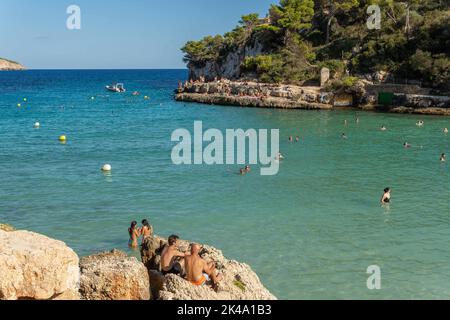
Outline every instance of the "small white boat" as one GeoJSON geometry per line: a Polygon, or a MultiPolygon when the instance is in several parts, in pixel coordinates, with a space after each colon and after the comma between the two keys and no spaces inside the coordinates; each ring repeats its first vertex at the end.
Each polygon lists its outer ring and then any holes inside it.
{"type": "Polygon", "coordinates": [[[123,83],[118,83],[110,86],[106,86],[106,88],[107,90],[112,92],[121,93],[126,92],[126,90],[123,83]]]}

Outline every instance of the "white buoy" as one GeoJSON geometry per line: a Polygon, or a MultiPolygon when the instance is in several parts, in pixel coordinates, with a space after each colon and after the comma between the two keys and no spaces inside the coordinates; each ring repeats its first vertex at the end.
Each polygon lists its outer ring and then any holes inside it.
{"type": "Polygon", "coordinates": [[[39,122],[35,122],[34,127],[35,128],[39,128],[40,127],[40,123],[39,122]]]}
{"type": "Polygon", "coordinates": [[[106,164],[102,167],[102,171],[105,172],[110,172],[112,170],[112,166],[110,164],[106,164]]]}

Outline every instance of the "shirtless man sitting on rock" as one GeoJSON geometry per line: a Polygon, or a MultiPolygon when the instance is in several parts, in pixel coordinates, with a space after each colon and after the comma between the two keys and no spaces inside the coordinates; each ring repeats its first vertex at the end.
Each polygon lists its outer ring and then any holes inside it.
{"type": "Polygon", "coordinates": [[[186,280],[196,286],[201,286],[211,279],[213,283],[213,287],[216,287],[218,283],[222,280],[223,276],[217,272],[214,261],[209,263],[199,256],[199,252],[201,251],[201,247],[197,244],[191,244],[191,254],[184,257],[186,273],[186,280]]]}
{"type": "Polygon", "coordinates": [[[171,235],[168,240],[168,245],[165,246],[161,254],[161,270],[164,275],[171,273],[174,274],[181,274],[183,270],[183,266],[184,262],[181,258],[186,256],[186,254],[179,251],[177,247],[177,242],[178,244],[179,237],[175,235],[171,235]]]}

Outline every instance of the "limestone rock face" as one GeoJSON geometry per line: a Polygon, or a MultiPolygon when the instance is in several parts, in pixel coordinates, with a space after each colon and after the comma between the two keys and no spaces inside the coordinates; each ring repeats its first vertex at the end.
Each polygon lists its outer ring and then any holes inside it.
{"type": "MultiPolygon", "coordinates": [[[[199,287],[193,285],[184,279],[176,275],[170,275],[164,276],[156,270],[149,269],[151,280],[152,291],[155,298],[162,300],[272,300],[277,299],[263,285],[254,271],[246,264],[231,260],[226,259],[220,250],[203,244],[203,249],[200,253],[201,257],[208,261],[214,261],[219,272],[223,275],[223,279],[219,284],[217,290],[213,290],[211,286],[206,285],[199,287]]],[[[147,245],[147,248],[151,248],[152,252],[148,253],[144,248],[142,257],[158,255],[162,251],[162,247],[166,244],[166,239],[155,237],[153,240],[148,239],[147,242],[153,245],[147,245]],[[160,244],[159,248],[154,246],[160,244]]],[[[189,248],[189,242],[185,241],[179,241],[179,251],[186,252],[189,248]]]]}
{"type": "Polygon", "coordinates": [[[10,300],[23,299],[35,299],[39,300],[48,299],[57,299],[65,296],[68,299],[78,299],[79,263],[78,257],[74,251],[68,247],[63,242],[51,239],[45,236],[26,231],[17,231],[7,232],[0,230],[0,299],[10,300]]]}
{"type": "Polygon", "coordinates": [[[238,79],[241,75],[241,65],[245,58],[246,57],[251,57],[256,56],[262,53],[264,48],[263,44],[259,40],[255,39],[245,46],[241,46],[229,52],[220,63],[216,61],[207,61],[201,66],[190,64],[188,65],[189,71],[189,78],[195,80],[205,77],[208,80],[212,80],[217,77],[221,77],[229,79],[238,79]]]}
{"type": "Polygon", "coordinates": [[[80,286],[80,293],[83,299],[90,300],[151,300],[150,290],[149,277],[146,267],[134,257],[128,257],[127,254],[116,250],[111,251],[90,256],[81,259],[80,264],[81,273],[80,286]]]}

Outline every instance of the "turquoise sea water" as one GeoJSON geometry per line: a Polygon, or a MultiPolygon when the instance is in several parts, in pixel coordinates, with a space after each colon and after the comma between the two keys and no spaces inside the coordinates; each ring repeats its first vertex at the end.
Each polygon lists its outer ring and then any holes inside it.
{"type": "Polygon", "coordinates": [[[425,299],[450,298],[450,233],[449,164],[439,163],[440,152],[450,153],[449,137],[442,133],[442,128],[450,126],[450,117],[382,114],[351,111],[310,111],[239,108],[178,103],[171,98],[178,80],[186,78],[186,71],[175,71],[36,71],[0,73],[0,221],[63,240],[81,255],[114,248],[127,250],[127,229],[131,220],[148,218],[159,235],[179,234],[183,238],[210,244],[222,249],[227,256],[250,264],[267,287],[280,299],[425,299]],[[245,177],[237,175],[238,166],[174,166],[171,161],[171,132],[178,128],[192,129],[194,120],[202,120],[205,128],[279,128],[281,132],[281,150],[286,158],[277,176],[260,176],[257,167],[245,177]],[[371,265],[381,266],[382,290],[368,291],[366,268],[371,265]],[[110,94],[102,89],[112,81],[123,81],[130,92],[122,95],[110,94]],[[392,188],[393,201],[388,209],[378,205],[383,190],[387,185],[392,188]],[[110,176],[100,173],[103,163],[110,163],[114,169],[110,176]],[[300,143],[288,143],[288,135],[304,137],[300,143]],[[59,144],[58,136],[67,135],[67,145],[59,144]],[[425,127],[419,128],[414,125],[419,118],[425,120],[425,127]],[[406,140],[414,146],[409,149],[401,147],[406,140]],[[383,123],[389,129],[386,133],[378,130],[383,123]],[[35,121],[41,122],[41,129],[32,128],[35,121]],[[140,91],[142,96],[132,97],[131,91],[140,91]],[[344,131],[349,140],[339,138],[344,131]]]}

